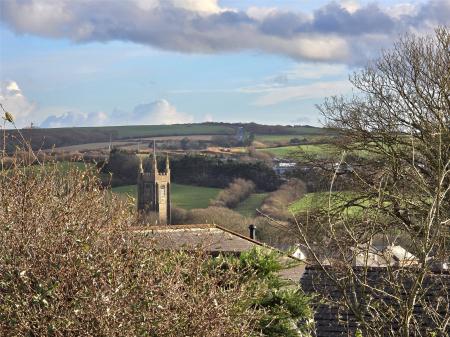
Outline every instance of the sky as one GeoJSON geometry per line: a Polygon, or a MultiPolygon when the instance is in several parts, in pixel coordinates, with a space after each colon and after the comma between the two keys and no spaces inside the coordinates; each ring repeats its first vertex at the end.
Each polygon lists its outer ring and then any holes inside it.
{"type": "Polygon", "coordinates": [[[32,124],[43,127],[156,124],[202,122],[256,122],[270,124],[299,124],[319,125],[323,122],[316,105],[332,94],[348,96],[354,93],[348,77],[378,56],[404,33],[429,34],[439,25],[450,25],[450,0],[397,1],[393,0],[368,1],[280,0],[0,0],[0,103],[15,116],[17,125],[21,127],[32,124]]]}

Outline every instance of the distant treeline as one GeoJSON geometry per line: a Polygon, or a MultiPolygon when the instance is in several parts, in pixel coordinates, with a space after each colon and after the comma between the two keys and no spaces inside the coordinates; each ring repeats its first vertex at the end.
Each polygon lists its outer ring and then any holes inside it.
{"type": "MultiPolygon", "coordinates": [[[[90,143],[107,142],[111,139],[117,139],[118,135],[117,131],[105,130],[101,128],[57,128],[53,129],[21,129],[19,135],[19,132],[15,130],[6,130],[6,150],[8,153],[12,153],[18,145],[23,144],[22,136],[29,145],[30,143],[34,150],[45,149],[49,149],[53,147],[58,147],[90,143]]],[[[3,136],[0,143],[3,149],[3,136]]]]}
{"type": "MultiPolygon", "coordinates": [[[[279,178],[271,168],[262,162],[249,163],[206,156],[191,154],[171,157],[170,162],[172,181],[181,184],[225,188],[235,179],[240,178],[252,181],[255,185],[257,190],[266,191],[271,191],[275,190],[280,186],[281,182],[279,178]]],[[[111,182],[113,186],[136,184],[139,160],[136,155],[117,150],[113,150],[108,161],[103,168],[103,173],[112,173],[112,180],[111,182]]],[[[144,167],[149,171],[151,167],[150,158],[144,159],[144,167]]],[[[160,157],[158,163],[162,170],[164,166],[164,158],[160,157]]]]}
{"type": "MultiPolygon", "coordinates": [[[[239,127],[243,127],[247,132],[254,134],[270,134],[285,135],[316,134],[325,134],[331,132],[332,130],[323,128],[306,125],[267,125],[255,123],[233,123],[229,126],[239,127]]],[[[226,123],[218,123],[220,124],[229,125],[226,123]]]]}

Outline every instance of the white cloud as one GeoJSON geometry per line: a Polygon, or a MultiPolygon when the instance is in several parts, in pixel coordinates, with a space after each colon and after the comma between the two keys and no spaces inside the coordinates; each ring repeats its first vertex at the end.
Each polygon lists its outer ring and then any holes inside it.
{"type": "Polygon", "coordinates": [[[281,10],[276,8],[251,7],[247,11],[221,7],[217,0],[138,0],[116,1],[56,0],[9,0],[0,2],[0,20],[7,27],[19,33],[33,34],[53,38],[69,39],[80,43],[94,41],[104,42],[118,40],[148,45],[163,49],[188,53],[215,53],[246,50],[253,50],[288,56],[297,60],[312,60],[324,62],[341,62],[351,64],[359,64],[377,55],[382,47],[386,47],[402,33],[411,31],[418,32],[427,32],[437,25],[450,25],[450,2],[446,0],[430,0],[424,3],[410,2],[399,6],[383,7],[373,2],[362,6],[352,0],[332,1],[312,13],[281,10]],[[379,36],[376,43],[368,43],[371,36],[379,36]]]}
{"type": "Polygon", "coordinates": [[[204,118],[203,119],[204,122],[213,122],[214,118],[213,118],[212,114],[205,114],[204,118]]]}
{"type": "Polygon", "coordinates": [[[184,113],[177,111],[177,109],[166,100],[162,99],[147,104],[143,104],[136,106],[131,114],[127,118],[127,124],[169,124],[188,123],[193,122],[193,117],[184,113]]]}
{"type": "Polygon", "coordinates": [[[260,7],[252,6],[248,8],[246,12],[249,17],[258,20],[262,21],[262,20],[271,15],[272,15],[276,14],[278,10],[277,9],[276,7],[260,7]]]}
{"type": "Polygon", "coordinates": [[[261,106],[268,106],[289,101],[319,98],[332,95],[349,93],[352,84],[346,78],[349,70],[347,66],[340,64],[312,63],[300,63],[292,68],[272,76],[265,78],[262,83],[237,89],[238,92],[255,95],[259,95],[252,105],[261,106]]]}
{"type": "Polygon", "coordinates": [[[106,124],[108,120],[108,115],[103,112],[85,113],[77,111],[69,111],[59,115],[54,115],[48,116],[40,126],[46,128],[69,127],[92,126],[101,126],[106,124]]]}
{"type": "Polygon", "coordinates": [[[292,86],[276,87],[261,87],[245,88],[241,89],[242,92],[252,94],[259,94],[261,95],[252,103],[257,106],[268,106],[277,104],[288,101],[320,98],[337,94],[344,94],[350,91],[352,86],[348,81],[322,81],[309,84],[292,86]]]}
{"type": "Polygon", "coordinates": [[[358,1],[352,0],[341,0],[340,3],[342,7],[346,9],[349,13],[353,13],[357,11],[360,7],[360,5],[358,1]]]}
{"type": "Polygon", "coordinates": [[[412,16],[416,15],[419,8],[413,4],[409,3],[401,3],[399,4],[395,4],[389,7],[388,10],[391,16],[396,18],[399,19],[403,16],[412,16]]]}
{"type": "Polygon", "coordinates": [[[14,117],[16,123],[19,127],[29,123],[30,116],[35,109],[36,108],[36,104],[28,99],[23,93],[17,82],[13,81],[2,81],[0,84],[0,102],[3,106],[5,110],[11,113],[14,117]]]}
{"type": "Polygon", "coordinates": [[[41,127],[63,127],[86,126],[124,125],[152,125],[165,124],[188,123],[193,122],[193,117],[184,113],[180,112],[166,100],[162,99],[146,104],[137,105],[131,112],[122,111],[117,109],[110,113],[98,112],[87,113],[76,111],[70,111],[60,114],[56,114],[49,116],[41,123],[41,127]]]}
{"type": "Polygon", "coordinates": [[[217,0],[134,0],[138,7],[144,10],[152,10],[170,7],[173,7],[187,10],[196,12],[211,13],[216,13],[221,11],[220,7],[217,0]]]}
{"type": "Polygon", "coordinates": [[[312,63],[299,63],[291,69],[282,72],[274,76],[269,77],[266,82],[277,85],[286,85],[294,81],[305,80],[316,80],[329,77],[333,77],[337,76],[342,77],[347,75],[349,71],[348,67],[344,65],[340,64],[312,63]]]}

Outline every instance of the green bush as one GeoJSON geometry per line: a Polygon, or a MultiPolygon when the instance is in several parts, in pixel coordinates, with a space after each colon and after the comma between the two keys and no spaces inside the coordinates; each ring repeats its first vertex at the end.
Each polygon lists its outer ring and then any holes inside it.
{"type": "Polygon", "coordinates": [[[251,302],[251,306],[259,312],[263,312],[258,322],[258,328],[263,336],[305,336],[310,334],[313,315],[312,311],[309,305],[310,301],[310,296],[304,294],[299,285],[284,280],[279,276],[278,272],[285,268],[290,267],[287,262],[282,262],[281,257],[277,252],[262,248],[256,248],[250,251],[242,253],[239,258],[233,257],[220,257],[214,261],[215,267],[220,266],[219,270],[226,271],[233,270],[241,276],[241,282],[248,284],[254,284],[253,288],[249,285],[248,290],[254,292],[251,302]]]}

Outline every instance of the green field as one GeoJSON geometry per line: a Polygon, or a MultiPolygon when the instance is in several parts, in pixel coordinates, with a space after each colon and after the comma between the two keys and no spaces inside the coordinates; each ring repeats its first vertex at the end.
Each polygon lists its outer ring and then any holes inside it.
{"type": "MultiPolygon", "coordinates": [[[[118,138],[127,138],[149,136],[158,136],[181,135],[215,134],[234,134],[235,130],[230,127],[217,125],[199,124],[181,124],[177,125],[159,125],[137,126],[118,126],[113,128],[113,130],[118,132],[118,138]]],[[[104,127],[102,131],[106,131],[104,127]]]]}
{"type": "Polygon", "coordinates": [[[288,142],[293,138],[297,138],[300,136],[296,135],[266,135],[259,134],[255,135],[255,141],[266,142],[288,142]]]}
{"type": "Polygon", "coordinates": [[[268,195],[268,193],[255,193],[251,195],[246,199],[239,204],[238,205],[234,210],[242,215],[247,217],[251,217],[255,215],[255,210],[260,207],[264,200],[268,195]]]}
{"type": "MultiPolygon", "coordinates": [[[[161,125],[143,125],[121,126],[92,127],[70,128],[61,128],[45,129],[46,132],[60,133],[61,131],[68,132],[75,130],[86,132],[97,131],[104,133],[115,135],[116,139],[143,137],[165,136],[186,135],[197,135],[236,134],[236,126],[224,124],[214,123],[211,124],[205,123],[199,124],[183,124],[161,125]]],[[[290,139],[296,137],[310,135],[328,135],[331,131],[323,128],[302,126],[292,127],[285,126],[281,130],[287,134],[262,134],[255,132],[258,137],[277,137],[290,139]]]]}
{"type": "Polygon", "coordinates": [[[310,155],[329,155],[333,154],[333,148],[328,144],[312,144],[310,145],[288,146],[268,148],[258,149],[258,151],[263,151],[268,152],[278,157],[287,157],[295,153],[299,154],[302,151],[310,155]]]}
{"type": "Polygon", "coordinates": [[[319,127],[305,126],[296,126],[294,127],[284,126],[283,130],[283,134],[289,134],[293,137],[301,135],[316,135],[331,134],[335,132],[330,129],[323,128],[319,127]]]}
{"type": "Polygon", "coordinates": [[[85,170],[93,166],[93,164],[86,163],[82,162],[77,162],[64,161],[56,163],[57,166],[59,171],[63,172],[67,172],[71,169],[73,169],[75,168],[79,170],[85,170]]]}
{"type": "MultiPolygon", "coordinates": [[[[56,165],[56,167],[59,172],[66,173],[70,170],[73,169],[77,169],[83,171],[89,168],[93,167],[93,164],[81,162],[61,161],[63,162],[53,162],[55,163],[48,162],[43,164],[43,166],[39,164],[24,167],[23,169],[28,170],[28,169],[33,170],[39,171],[43,169],[43,167],[46,169],[53,169],[56,165]]],[[[7,172],[10,169],[6,169],[7,172]]]]}
{"type": "Polygon", "coordinates": [[[262,142],[275,143],[280,142],[278,143],[289,142],[291,139],[296,138],[303,140],[305,137],[308,142],[326,142],[332,137],[325,135],[308,134],[302,135],[298,135],[294,134],[284,135],[281,134],[277,135],[272,135],[258,134],[256,135],[255,136],[255,140],[258,141],[262,142]]]}
{"type": "MultiPolygon", "coordinates": [[[[187,185],[175,184],[171,184],[171,199],[174,206],[189,210],[196,208],[207,208],[211,200],[212,199],[216,198],[221,189],[217,188],[193,186],[187,185]]],[[[127,194],[135,198],[137,197],[137,185],[128,185],[112,188],[112,191],[119,194],[127,194]]]]}
{"type": "MultiPolygon", "coordinates": [[[[221,190],[220,188],[203,187],[178,184],[171,184],[171,199],[174,206],[188,210],[199,208],[207,208],[209,205],[211,200],[216,198],[221,190]]],[[[238,205],[234,210],[243,215],[249,217],[255,215],[255,209],[259,207],[267,196],[269,193],[254,193],[238,205]]],[[[127,185],[118,187],[112,188],[112,192],[124,195],[128,195],[134,198],[137,198],[137,185],[127,185]]]]}
{"type": "MultiPolygon", "coordinates": [[[[332,192],[330,197],[330,192],[320,192],[308,193],[298,200],[288,206],[289,211],[295,214],[305,213],[309,211],[320,210],[328,210],[331,205],[331,210],[337,207],[342,206],[348,201],[355,197],[355,192],[345,191],[347,192],[332,192]]],[[[361,211],[361,207],[356,206],[352,206],[348,208],[347,213],[349,215],[355,214],[361,211]]],[[[367,205],[367,202],[363,202],[363,204],[367,205]]]]}

